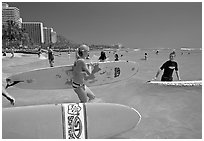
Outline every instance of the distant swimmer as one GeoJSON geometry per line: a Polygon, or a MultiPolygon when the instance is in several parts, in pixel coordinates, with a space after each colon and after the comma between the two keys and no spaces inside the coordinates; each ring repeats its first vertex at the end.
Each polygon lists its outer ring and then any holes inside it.
{"type": "Polygon", "coordinates": [[[42,53],[41,48],[42,47],[39,47],[37,52],[39,59],[41,54],[42,53]]]}
{"type": "Polygon", "coordinates": [[[76,52],[76,61],[74,62],[73,71],[72,86],[74,89],[74,90],[78,96],[78,97],[82,103],[88,102],[87,97],[88,97],[90,102],[91,101],[96,98],[95,97],[94,93],[85,85],[84,81],[85,77],[86,79],[93,78],[95,73],[99,71],[101,69],[97,66],[100,64],[97,64],[93,65],[93,69],[90,73],[90,71],[87,66],[85,62],[85,60],[88,55],[89,51],[89,47],[86,45],[81,45],[76,52]],[[87,75],[89,76],[86,76],[87,75]]]}
{"type": "Polygon", "coordinates": [[[101,51],[101,56],[99,57],[99,61],[103,62],[104,61],[105,61],[107,57],[106,56],[106,55],[104,51],[101,51]]]}
{"type": "Polygon", "coordinates": [[[174,57],[176,56],[175,52],[171,52],[169,56],[169,60],[164,63],[160,68],[157,73],[154,79],[152,80],[156,80],[162,70],[164,70],[161,80],[162,81],[173,81],[173,77],[172,76],[174,69],[178,80],[180,80],[178,69],[178,65],[176,61],[174,61],[174,57]]]}
{"type": "Polygon", "coordinates": [[[8,100],[9,100],[12,105],[16,104],[15,103],[15,100],[12,96],[11,97],[5,89],[3,85],[2,87],[2,95],[8,100]]]}
{"type": "Polygon", "coordinates": [[[148,57],[147,53],[145,53],[144,58],[144,60],[147,60],[147,55],[148,57]]]}
{"type": "Polygon", "coordinates": [[[118,54],[115,54],[115,61],[119,61],[119,57],[118,54]]]}
{"type": "Polygon", "coordinates": [[[13,58],[14,56],[14,50],[12,46],[10,50],[11,56],[10,58],[13,58]]]}
{"type": "Polygon", "coordinates": [[[159,54],[159,50],[157,50],[156,53],[157,56],[159,54]]]}
{"type": "Polygon", "coordinates": [[[2,56],[6,56],[6,52],[4,50],[2,53],[2,56]]]}

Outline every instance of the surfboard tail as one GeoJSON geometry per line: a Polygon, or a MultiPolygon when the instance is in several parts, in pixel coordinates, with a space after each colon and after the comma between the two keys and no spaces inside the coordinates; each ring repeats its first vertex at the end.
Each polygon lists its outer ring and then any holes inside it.
{"type": "Polygon", "coordinates": [[[2,109],[2,138],[5,139],[88,139],[94,139],[109,138],[132,129],[139,124],[141,119],[141,115],[135,110],[127,106],[122,105],[118,104],[106,103],[64,103],[66,104],[61,104],[53,105],[55,104],[46,105],[28,106],[22,107],[6,108],[2,109]]]}

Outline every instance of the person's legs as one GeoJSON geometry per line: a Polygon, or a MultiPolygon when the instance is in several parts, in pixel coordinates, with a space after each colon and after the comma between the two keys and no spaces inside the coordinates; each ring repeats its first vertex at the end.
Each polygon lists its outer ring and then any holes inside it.
{"type": "Polygon", "coordinates": [[[49,60],[50,67],[53,67],[54,60],[49,60]]]}
{"type": "Polygon", "coordinates": [[[74,91],[77,93],[78,97],[79,98],[81,103],[86,103],[87,101],[87,95],[83,87],[77,87],[79,88],[75,88],[74,91]]]}
{"type": "Polygon", "coordinates": [[[89,96],[89,101],[95,99],[95,96],[93,92],[85,85],[85,93],[86,91],[88,98],[89,96]]]}

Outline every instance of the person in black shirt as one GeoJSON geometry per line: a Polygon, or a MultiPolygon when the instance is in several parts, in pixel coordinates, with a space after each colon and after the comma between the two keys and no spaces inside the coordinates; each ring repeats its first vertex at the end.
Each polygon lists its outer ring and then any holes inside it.
{"type": "Polygon", "coordinates": [[[173,81],[173,79],[172,75],[174,70],[175,70],[176,74],[178,80],[180,80],[178,69],[178,65],[177,62],[174,61],[175,53],[176,52],[172,52],[171,54],[170,52],[169,59],[169,60],[164,63],[160,68],[157,73],[154,79],[152,80],[156,80],[162,70],[164,70],[163,74],[161,78],[161,81],[173,81]]]}
{"type": "Polygon", "coordinates": [[[99,57],[99,61],[103,62],[104,61],[106,60],[106,55],[104,51],[101,51],[101,56],[99,57]]]}
{"type": "Polygon", "coordinates": [[[115,61],[119,61],[119,59],[118,54],[115,54],[115,61]]]}

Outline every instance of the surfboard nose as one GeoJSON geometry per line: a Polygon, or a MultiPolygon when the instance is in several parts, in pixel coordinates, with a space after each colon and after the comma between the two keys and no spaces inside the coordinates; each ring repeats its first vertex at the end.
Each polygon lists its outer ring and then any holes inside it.
{"type": "Polygon", "coordinates": [[[86,105],[87,109],[87,120],[88,138],[90,139],[105,138],[117,135],[133,128],[137,125],[138,125],[141,119],[141,115],[134,109],[130,107],[123,105],[118,104],[100,103],[94,105],[94,107],[91,107],[90,104],[87,103],[86,105]],[[99,133],[98,132],[98,131],[104,131],[99,133]],[[97,107],[101,107],[100,108],[96,108],[97,107]],[[96,111],[95,109],[96,109],[98,110],[96,111]],[[94,114],[94,115],[92,114],[93,112],[94,114]]]}

